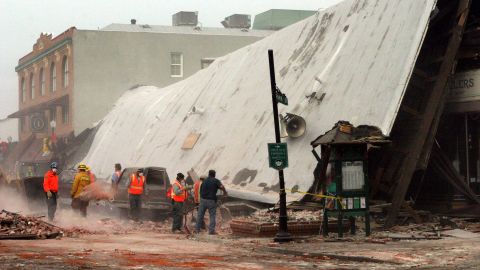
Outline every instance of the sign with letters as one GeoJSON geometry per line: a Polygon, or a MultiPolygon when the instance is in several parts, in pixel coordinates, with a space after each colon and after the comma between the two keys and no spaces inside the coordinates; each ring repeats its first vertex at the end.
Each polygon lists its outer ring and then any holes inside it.
{"type": "Polygon", "coordinates": [[[279,170],[281,170],[287,167],[288,167],[288,159],[287,144],[285,143],[268,143],[269,165],[269,167],[279,170]]]}
{"type": "Polygon", "coordinates": [[[471,101],[480,100],[480,70],[475,70],[471,71],[458,73],[449,78],[448,84],[449,90],[448,102],[466,102],[471,101]]]}

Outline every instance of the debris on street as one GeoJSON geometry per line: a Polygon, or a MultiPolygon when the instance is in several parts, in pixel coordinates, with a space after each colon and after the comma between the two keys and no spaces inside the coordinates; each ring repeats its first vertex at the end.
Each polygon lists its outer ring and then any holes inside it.
{"type": "Polygon", "coordinates": [[[130,220],[124,220],[109,218],[103,218],[95,221],[92,225],[87,227],[79,225],[77,226],[65,226],[63,229],[64,235],[68,237],[79,237],[82,235],[125,235],[133,231],[137,231],[153,233],[169,233],[171,225],[166,222],[161,222],[147,221],[137,222],[130,220]]]}
{"type": "Polygon", "coordinates": [[[283,27],[263,26],[262,17],[270,13],[256,15],[253,26],[249,14],[235,14],[221,22],[225,29],[202,26],[198,19],[198,11],[182,11],[172,16],[173,26],[152,25],[132,19],[129,24],[114,23],[99,30],[81,30],[73,26],[58,36],[42,33],[33,46],[33,50],[20,59],[14,69],[18,76],[19,110],[7,116],[17,120],[18,142],[0,140],[0,210],[0,243],[0,269],[419,269],[478,269],[480,257],[480,0],[331,0],[337,4],[315,10],[282,10],[279,23],[298,13],[310,14],[303,21],[283,27]],[[252,35],[259,41],[225,55],[224,48],[252,35]],[[220,46],[213,46],[214,53],[206,53],[202,37],[212,34],[220,46]],[[161,70],[142,60],[155,58],[151,48],[166,50],[155,64],[162,64],[161,70]],[[112,81],[108,75],[122,76],[112,81]],[[232,42],[222,41],[234,37],[232,42]]]}
{"type": "Polygon", "coordinates": [[[51,224],[45,222],[35,217],[29,217],[25,216],[15,213],[4,210],[0,214],[0,240],[13,239],[49,239],[63,236],[62,234],[61,228],[55,226],[51,224]]]}
{"type": "MultiPolygon", "coordinates": [[[[279,224],[278,223],[278,212],[273,212],[269,209],[263,209],[253,213],[249,216],[239,217],[232,220],[230,224],[233,234],[261,237],[270,237],[275,235],[278,231],[279,224]]],[[[298,211],[288,210],[288,228],[290,233],[297,236],[304,235],[318,235],[321,231],[323,211],[319,210],[313,211],[306,210],[298,211]]],[[[329,229],[336,230],[338,226],[336,222],[329,223],[329,229]]],[[[349,225],[347,221],[343,225],[345,231],[349,225]]]]}
{"type": "MultiPolygon", "coordinates": [[[[287,213],[289,221],[306,222],[313,221],[319,221],[323,215],[321,210],[311,211],[306,210],[302,211],[293,211],[289,210],[287,213]]],[[[252,215],[238,218],[243,221],[268,222],[278,222],[278,211],[273,212],[269,209],[263,209],[253,213],[252,215]]]]}

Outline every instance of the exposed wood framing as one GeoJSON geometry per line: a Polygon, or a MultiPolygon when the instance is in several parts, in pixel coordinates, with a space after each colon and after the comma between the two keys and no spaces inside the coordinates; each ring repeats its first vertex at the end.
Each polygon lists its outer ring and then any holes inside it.
{"type": "Polygon", "coordinates": [[[396,144],[393,151],[401,150],[406,153],[400,164],[400,169],[389,166],[386,174],[394,174],[395,184],[391,195],[392,203],[384,226],[390,227],[395,224],[400,208],[404,204],[405,196],[413,176],[419,164],[426,164],[438,125],[438,120],[443,110],[443,106],[447,91],[446,85],[449,76],[454,69],[457,53],[460,46],[471,2],[470,0],[458,0],[456,9],[449,9],[453,1],[438,1],[442,14],[442,18],[436,20],[429,30],[424,47],[417,62],[417,70],[423,70],[423,78],[427,87],[424,93],[420,93],[411,85],[407,91],[404,101],[410,108],[422,108],[420,117],[410,112],[401,114],[397,118],[392,134],[392,138],[396,144]],[[388,171],[399,171],[396,174],[388,171]],[[409,103],[414,103],[418,106],[413,106],[409,103]]]}

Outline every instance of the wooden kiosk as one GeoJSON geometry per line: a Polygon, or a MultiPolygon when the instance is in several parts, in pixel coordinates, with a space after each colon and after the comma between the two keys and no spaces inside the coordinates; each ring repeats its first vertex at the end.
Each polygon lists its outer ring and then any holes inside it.
{"type": "Polygon", "coordinates": [[[389,143],[378,128],[369,126],[360,126],[356,128],[349,123],[344,121],[339,121],[333,129],[322,135],[312,142],[313,152],[320,164],[320,173],[319,178],[322,185],[323,194],[336,197],[334,200],[333,207],[327,207],[327,203],[324,204],[323,227],[323,235],[325,236],[329,234],[328,227],[329,217],[336,217],[338,221],[338,236],[343,238],[343,219],[348,218],[350,222],[350,232],[355,235],[355,217],[364,216],[366,236],[370,235],[369,194],[368,161],[368,149],[375,145],[389,143]],[[321,159],[318,155],[315,150],[317,146],[321,146],[321,159]]]}

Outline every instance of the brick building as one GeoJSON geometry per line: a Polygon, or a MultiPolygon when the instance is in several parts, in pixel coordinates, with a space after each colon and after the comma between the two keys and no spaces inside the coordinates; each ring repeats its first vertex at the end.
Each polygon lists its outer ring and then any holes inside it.
{"type": "Polygon", "coordinates": [[[73,55],[72,36],[76,28],[72,27],[53,39],[51,34],[42,33],[33,46],[33,51],[21,58],[16,69],[18,75],[19,95],[19,110],[8,117],[13,118],[19,118],[19,140],[23,141],[27,139],[35,133],[40,138],[44,137],[53,133],[60,137],[68,136],[72,131],[72,113],[70,109],[72,105],[71,99],[74,79],[73,64],[73,55]]]}
{"type": "Polygon", "coordinates": [[[99,30],[80,30],[72,27],[54,38],[51,34],[42,33],[33,46],[33,50],[19,60],[15,69],[18,75],[19,110],[8,117],[19,119],[19,142],[25,150],[18,160],[24,164],[33,164],[37,166],[39,162],[46,163],[52,159],[59,159],[54,155],[83,131],[92,127],[107,114],[119,97],[126,91],[140,85],[152,85],[163,87],[181,80],[208,66],[215,59],[261,39],[273,31],[232,28],[208,28],[182,24],[178,22],[172,26],[139,25],[133,19],[130,24],[113,24],[99,30]]]}

